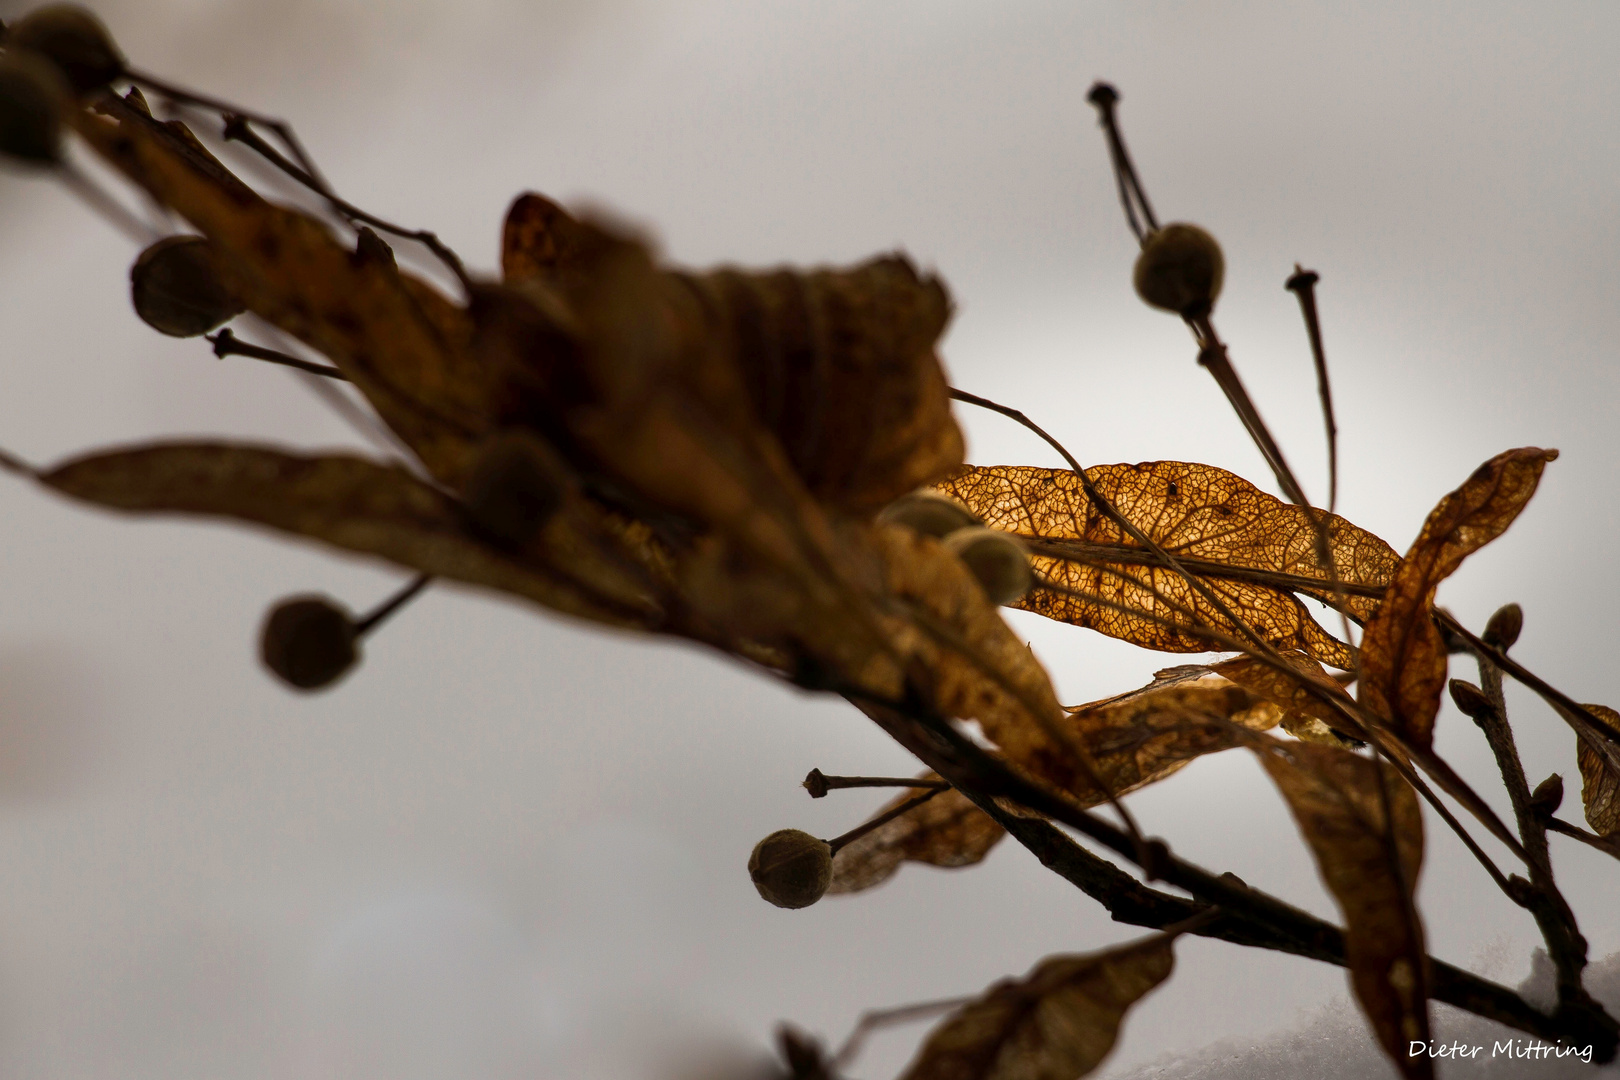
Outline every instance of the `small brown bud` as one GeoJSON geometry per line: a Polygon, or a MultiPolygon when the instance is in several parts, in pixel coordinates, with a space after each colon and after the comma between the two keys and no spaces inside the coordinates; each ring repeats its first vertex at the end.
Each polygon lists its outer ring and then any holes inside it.
{"type": "Polygon", "coordinates": [[[903,525],[925,535],[941,538],[959,529],[982,525],[982,521],[958,500],[934,491],[918,490],[902,496],[887,505],[876,517],[880,523],[903,525]]]}
{"type": "Polygon", "coordinates": [[[142,251],[130,271],[132,303],[138,316],[150,326],[164,334],[177,337],[201,336],[246,310],[224,284],[210,242],[203,237],[184,235],[164,238],[142,251]]]}
{"type": "Polygon", "coordinates": [[[348,613],[324,597],[304,596],[284,600],[271,609],[262,628],[260,646],[261,658],[266,667],[288,684],[300,690],[317,690],[332,685],[352,668],[359,659],[354,621],[348,613]]]}
{"type": "Polygon", "coordinates": [[[33,54],[10,50],[0,55],[0,154],[31,165],[50,165],[61,161],[62,118],[69,105],[71,91],[59,72],[49,63],[33,54]]]}
{"type": "Polygon", "coordinates": [[[951,532],[943,542],[971,571],[992,603],[999,605],[1012,603],[1023,596],[1033,587],[1034,581],[1027,554],[1021,544],[1008,533],[982,527],[970,527],[951,532]]]}
{"type": "Polygon", "coordinates": [[[1523,628],[1523,610],[1518,603],[1510,603],[1498,609],[1488,621],[1482,637],[1485,642],[1500,650],[1506,651],[1516,642],[1523,628]]]}
{"type": "Polygon", "coordinates": [[[1494,707],[1481,689],[1473,684],[1462,679],[1452,679],[1449,684],[1449,690],[1453,701],[1459,710],[1477,722],[1489,717],[1494,711],[1494,707]]]}
{"type": "Polygon", "coordinates": [[[1561,805],[1564,795],[1564,785],[1561,775],[1556,773],[1550,775],[1535,788],[1531,795],[1529,806],[1532,811],[1542,817],[1551,817],[1561,805]]]}
{"type": "Polygon", "coordinates": [[[800,830],[784,829],[772,833],[759,842],[754,849],[748,863],[749,874],[761,896],[775,906],[796,909],[812,905],[824,895],[831,881],[832,853],[827,842],[800,830]]]}
{"type": "Polygon", "coordinates": [[[10,26],[5,42],[7,47],[28,50],[44,57],[57,67],[76,91],[83,92],[104,86],[125,72],[126,61],[102,21],[88,9],[76,4],[57,3],[45,5],[28,13],[10,26]]]}
{"type": "Polygon", "coordinates": [[[1150,306],[1194,318],[1207,314],[1220,294],[1224,275],[1224,259],[1219,245],[1211,235],[1200,227],[1185,223],[1172,223],[1150,234],[1146,239],[1134,267],[1133,279],[1136,292],[1150,306]]]}
{"type": "Polygon", "coordinates": [[[562,504],[567,486],[567,473],[554,451],[535,433],[515,428],[496,433],[481,449],[464,484],[463,498],[467,516],[474,528],[495,543],[510,548],[521,548],[531,542],[562,504]]]}

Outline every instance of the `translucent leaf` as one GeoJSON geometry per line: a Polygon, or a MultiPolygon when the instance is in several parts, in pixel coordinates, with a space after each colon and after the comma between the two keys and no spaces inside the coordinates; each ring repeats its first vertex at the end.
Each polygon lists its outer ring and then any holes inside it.
{"type": "Polygon", "coordinates": [[[1479,467],[1464,484],[1438,503],[1394,576],[1384,603],[1369,623],[1361,645],[1359,700],[1372,712],[1389,718],[1404,741],[1427,749],[1447,672],[1447,648],[1431,617],[1437,586],[1469,556],[1504,532],[1534,494],[1545,465],[1557,457],[1557,450],[1526,448],[1503,452],[1479,467]]]}
{"type": "Polygon", "coordinates": [[[508,555],[469,535],[460,505],[401,469],[347,456],[304,457],[266,448],[212,444],[168,444],[113,451],[80,458],[37,476],[42,483],[66,495],[112,509],[140,512],[175,512],[223,517],[262,525],[351,551],[382,557],[398,565],[524,597],[569,614],[621,626],[651,626],[664,618],[655,590],[630,561],[612,561],[606,533],[593,529],[587,505],[571,501],[549,521],[530,549],[508,555]]]}
{"type": "MultiPolygon", "coordinates": [[[[1324,663],[1347,669],[1352,665],[1350,650],[1312,620],[1294,592],[1334,601],[1326,568],[1318,564],[1313,527],[1304,511],[1267,494],[1232,473],[1202,464],[1163,461],[1091,467],[1086,474],[1123,516],[1177,558],[1269,643],[1282,650],[1299,650],[1324,663]]],[[[960,499],[991,526],[1025,537],[1039,574],[1075,593],[1099,596],[1128,610],[1122,612],[1076,595],[1038,588],[1017,605],[1054,619],[1088,627],[1147,648],[1176,652],[1209,651],[1210,641],[1190,630],[1193,622],[1178,606],[1230,637],[1242,636],[1236,626],[1174,572],[1156,565],[1154,557],[1093,506],[1071,471],[1019,466],[968,467],[935,487],[960,499]]],[[[1344,610],[1358,619],[1369,618],[1397,563],[1395,553],[1378,538],[1331,514],[1328,519],[1330,549],[1340,580],[1349,593],[1344,610]]]]}
{"type": "MultiPolygon", "coordinates": [[[[979,863],[1006,833],[1002,827],[954,788],[944,790],[926,802],[842,847],[834,857],[832,882],[827,892],[834,894],[859,892],[882,883],[894,874],[904,860],[951,868],[979,863]]],[[[882,807],[874,816],[878,816],[915,797],[919,793],[909,789],[882,807]]],[[[939,775],[924,772],[923,779],[939,780],[939,775]]]]}
{"type": "Polygon", "coordinates": [[[1297,674],[1291,677],[1252,657],[1241,657],[1213,665],[1210,670],[1281,706],[1286,711],[1279,725],[1296,738],[1338,746],[1348,746],[1359,742],[1352,724],[1339,712],[1304,689],[1299,680],[1304,678],[1353,709],[1354,701],[1340,683],[1334,679],[1313,659],[1299,652],[1280,653],[1284,663],[1297,674]]]}
{"type": "MultiPolygon", "coordinates": [[[[1578,763],[1583,782],[1582,798],[1586,819],[1596,833],[1610,839],[1620,839],[1620,776],[1606,760],[1582,740],[1577,739],[1578,763]]],[[[1589,704],[1584,707],[1605,722],[1611,739],[1620,744],[1620,713],[1606,706],[1589,704]]]]}
{"type": "Polygon", "coordinates": [[[1271,741],[1255,750],[1286,800],[1316,860],[1321,876],[1345,916],[1347,960],[1352,988],[1378,1039],[1406,1077],[1433,1076],[1431,1059],[1407,1054],[1408,1043],[1428,1039],[1424,933],[1412,899],[1423,858],[1422,814],[1416,794],[1391,766],[1329,746],[1271,741]],[[1387,843],[1385,796],[1393,812],[1396,860],[1387,843]]]}
{"type": "Polygon", "coordinates": [[[1021,980],[1007,980],[990,987],[984,995],[946,1018],[927,1038],[901,1080],[1075,1080],[1096,1068],[1112,1049],[1127,1009],[1169,977],[1174,965],[1172,938],[1160,935],[1140,943],[1089,955],[1059,955],[1046,958],[1021,980]]]}
{"type": "MultiPolygon", "coordinates": [[[[856,512],[869,512],[961,465],[963,447],[960,432],[951,416],[948,390],[934,348],[949,316],[950,302],[939,279],[919,275],[906,258],[890,255],[846,269],[745,271],[727,268],[698,274],[663,270],[655,290],[686,317],[685,333],[699,341],[710,359],[736,368],[756,419],[775,435],[797,475],[818,501],[856,512]]],[[[577,296],[592,274],[592,229],[540,195],[521,195],[509,211],[503,236],[503,268],[508,281],[536,280],[565,297],[577,296]]]]}

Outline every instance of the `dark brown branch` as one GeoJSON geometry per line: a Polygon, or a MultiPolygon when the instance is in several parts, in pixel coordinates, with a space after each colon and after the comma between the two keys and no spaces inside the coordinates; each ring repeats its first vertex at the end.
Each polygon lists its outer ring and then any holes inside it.
{"type": "MultiPolygon", "coordinates": [[[[1116,922],[1159,929],[1211,909],[1209,905],[1152,889],[1089,851],[1047,822],[1009,814],[992,801],[964,792],[1045,865],[1103,905],[1116,922]]],[[[1431,957],[1431,998],[1549,1041],[1568,1035],[1568,1029],[1556,1019],[1542,1014],[1511,990],[1431,957]]],[[[1301,912],[1311,931],[1307,942],[1224,912],[1209,925],[1189,931],[1197,935],[1242,946],[1264,948],[1342,966],[1346,964],[1343,930],[1301,912]]]]}
{"type": "Polygon", "coordinates": [[[1550,817],[1545,820],[1548,830],[1576,839],[1615,858],[1620,860],[1620,844],[1597,835],[1587,830],[1554,817],[1550,817]]]}

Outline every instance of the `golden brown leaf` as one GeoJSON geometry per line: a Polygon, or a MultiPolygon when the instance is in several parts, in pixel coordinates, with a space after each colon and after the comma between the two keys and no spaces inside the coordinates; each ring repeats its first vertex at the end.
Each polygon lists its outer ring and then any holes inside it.
{"type": "Polygon", "coordinates": [[[1090,955],[1059,955],[1046,958],[1021,980],[1007,980],[990,987],[983,996],[947,1017],[927,1038],[901,1080],[1075,1080],[1096,1068],[1112,1049],[1127,1009],[1168,978],[1174,969],[1173,938],[1160,934],[1145,941],[1090,955]]]}
{"type": "MultiPolygon", "coordinates": [[[[1005,834],[1004,829],[966,797],[953,788],[942,791],[925,802],[839,849],[834,858],[832,882],[828,894],[854,893],[874,887],[890,878],[904,860],[952,868],[979,863],[1005,834]]],[[[908,790],[875,812],[876,817],[917,796],[916,790],[908,790]]],[[[938,773],[924,773],[922,779],[939,780],[938,773]]]]}
{"type": "MultiPolygon", "coordinates": [[[[795,472],[818,501],[859,513],[869,512],[960,465],[964,447],[951,413],[948,391],[934,348],[949,315],[949,299],[937,278],[920,276],[905,258],[894,255],[840,270],[748,272],[726,268],[700,274],[664,270],[649,292],[684,319],[683,333],[708,354],[708,362],[735,369],[756,420],[775,435],[795,472]]],[[[508,282],[536,282],[564,297],[576,298],[589,290],[596,271],[598,227],[575,219],[549,200],[531,193],[520,197],[509,211],[503,237],[503,269],[508,282]]]]}
{"type": "Polygon", "coordinates": [[[472,443],[490,427],[490,372],[467,351],[472,331],[464,313],[430,286],[410,278],[389,261],[372,258],[336,240],[327,226],[306,214],[267,203],[212,161],[184,151],[159,125],[132,109],[113,106],[117,121],[78,113],[76,127],[92,148],[162,204],[177,212],[211,240],[231,288],[249,309],[332,359],[437,478],[455,484],[466,466],[472,443]]]}
{"type": "MultiPolygon", "coordinates": [[[[1346,668],[1352,664],[1349,648],[1318,626],[1293,592],[1333,602],[1329,573],[1318,563],[1314,530],[1304,510],[1268,495],[1231,473],[1208,465],[1165,461],[1091,467],[1086,474],[1123,516],[1183,563],[1269,643],[1282,650],[1300,650],[1324,663],[1346,668]]],[[[967,467],[935,487],[960,499],[991,526],[1025,537],[1038,573],[1072,592],[1098,596],[1142,615],[1127,614],[1072,594],[1038,588],[1016,606],[1150,648],[1175,652],[1208,651],[1212,643],[1196,633],[1184,607],[1205,624],[1232,637],[1242,636],[1238,628],[1176,573],[1157,565],[1154,557],[1093,506],[1072,471],[1021,466],[967,467]]],[[[1329,546],[1341,583],[1349,590],[1345,610],[1359,620],[1369,617],[1378,604],[1375,594],[1390,581],[1397,559],[1386,543],[1337,516],[1328,515],[1329,546]]]]}
{"type": "MultiPolygon", "coordinates": [[[[1620,776],[1601,755],[1587,745],[1585,741],[1577,739],[1578,763],[1583,782],[1582,799],[1586,819],[1596,833],[1606,838],[1620,840],[1620,776]]],[[[1602,705],[1588,704],[1584,707],[1604,722],[1613,741],[1620,744],[1620,712],[1602,705]]]]}
{"type": "Polygon", "coordinates": [[[1353,711],[1350,718],[1304,689],[1299,680],[1305,679],[1352,710],[1355,703],[1343,686],[1326,672],[1318,662],[1300,652],[1281,653],[1282,661],[1297,674],[1291,677],[1252,657],[1241,657],[1214,665],[1209,669],[1280,706],[1286,711],[1279,725],[1296,738],[1338,746],[1352,745],[1359,740],[1355,733],[1353,711]]]}
{"type": "Polygon", "coordinates": [[[631,560],[615,561],[612,546],[592,530],[587,507],[575,500],[553,516],[527,551],[503,554],[469,534],[461,506],[401,469],[347,456],[304,457],[266,448],[211,444],[168,444],[113,451],[80,458],[38,475],[40,482],[64,494],[111,509],[136,512],[175,512],[224,517],[263,525],[443,577],[522,596],[568,614],[620,626],[651,626],[664,618],[653,588],[631,560]]]}
{"type": "Polygon", "coordinates": [[[1403,741],[1428,748],[1446,676],[1448,650],[1431,616],[1437,586],[1469,556],[1505,531],[1534,493],[1545,465],[1557,457],[1557,450],[1525,448],[1503,452],[1479,467],[1461,487],[1450,493],[1435,508],[1394,576],[1382,606],[1367,627],[1361,646],[1359,700],[1373,713],[1388,718],[1403,741]]]}
{"type": "Polygon", "coordinates": [[[1429,1038],[1425,936],[1412,899],[1423,858],[1422,815],[1416,794],[1392,767],[1330,746],[1272,741],[1255,747],[1260,760],[1286,799],[1300,829],[1311,848],[1321,875],[1345,916],[1347,960],[1352,988],[1382,1045],[1406,1077],[1432,1077],[1432,1064],[1426,1055],[1408,1056],[1408,1043],[1429,1038]],[[1386,800],[1393,812],[1396,857],[1389,847],[1386,800]]]}

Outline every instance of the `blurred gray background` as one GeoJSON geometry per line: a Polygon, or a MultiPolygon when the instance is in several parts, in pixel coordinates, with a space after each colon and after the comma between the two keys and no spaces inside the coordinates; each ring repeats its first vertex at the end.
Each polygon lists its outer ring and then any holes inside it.
{"type": "MultiPolygon", "coordinates": [[[[1204,224],[1223,242],[1230,270],[1218,317],[1240,369],[1312,495],[1325,498],[1325,452],[1305,337],[1284,282],[1297,260],[1315,269],[1342,430],[1339,511],[1404,551],[1433,503],[1494,452],[1526,444],[1562,449],[1526,516],[1443,587],[1440,599],[1476,628],[1503,601],[1525,604],[1521,659],[1581,700],[1618,704],[1615,468],[1620,12],[1613,4],[767,3],[109,0],[96,6],[137,65],[293,121],[339,190],[378,214],[435,229],[479,270],[493,271],[503,210],[525,188],[608,208],[653,232],[671,259],[696,265],[846,262],[899,247],[946,277],[959,308],[942,350],[955,384],[1024,408],[1088,463],[1185,458],[1270,482],[1177,321],[1140,306],[1128,287],[1132,254],[1085,89],[1100,76],[1120,86],[1127,133],[1160,216],[1204,224]]],[[[853,792],[812,803],[796,785],[806,771],[888,773],[913,764],[849,706],[795,694],[694,649],[604,633],[474,590],[437,586],[369,643],[364,666],[332,693],[294,697],[257,668],[252,643],[264,608],[288,592],[323,591],[363,610],[405,579],[399,571],[235,527],[93,513],[4,476],[0,497],[0,1073],[8,1077],[686,1077],[743,1068],[783,1017],[837,1040],[863,1009],[974,991],[1053,952],[1090,950],[1134,935],[1010,843],[968,871],[907,867],[882,890],[789,913],[762,903],[743,870],[751,845],[776,827],[840,833],[880,800],[853,792]]],[[[149,332],[127,307],[131,244],[58,185],[0,172],[0,446],[38,463],[109,444],[172,436],[228,436],[308,447],[364,446],[295,375],[149,332]]],[[[1285,1040],[1299,1076],[1330,1076],[1360,1028],[1301,1038],[1352,1008],[1339,970],[1191,939],[1173,980],[1132,1012],[1107,1073],[1285,1040]]],[[[1181,853],[1336,918],[1281,803],[1250,759],[1227,753],[1130,798],[1135,813],[1181,853]]],[[[1527,975],[1536,933],[1449,835],[1434,827],[1421,893],[1436,954],[1507,982],[1527,975]]],[[[1137,687],[1167,658],[1013,613],[1070,703],[1137,687]]],[[[1620,950],[1620,865],[1555,838],[1555,860],[1597,958],[1620,950]]],[[[1566,816],[1578,817],[1573,736],[1530,696],[1509,690],[1529,774],[1570,779],[1566,816]]],[[[1034,437],[990,414],[963,413],[972,462],[1058,464],[1034,437]]],[[[1498,787],[1478,732],[1447,707],[1438,746],[1481,789],[1498,787]]],[[[893,1075],[920,1031],[881,1035],[855,1072],[893,1075]]]]}

